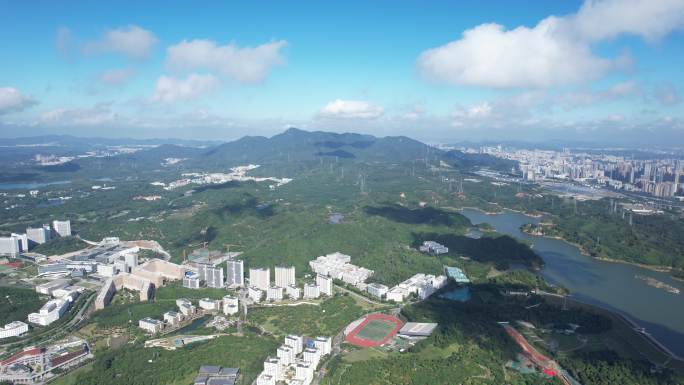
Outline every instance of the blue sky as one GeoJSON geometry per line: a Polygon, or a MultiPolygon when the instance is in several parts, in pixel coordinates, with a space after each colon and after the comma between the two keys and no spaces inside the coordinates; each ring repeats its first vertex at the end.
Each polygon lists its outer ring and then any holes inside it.
{"type": "Polygon", "coordinates": [[[680,0],[608,0],[585,2],[576,1],[474,2],[404,2],[400,1],[292,2],[209,2],[200,6],[184,2],[115,2],[41,1],[3,2],[0,14],[2,65],[0,69],[0,136],[9,137],[53,133],[95,136],[174,137],[230,140],[246,134],[272,135],[291,125],[309,129],[364,132],[379,135],[407,135],[434,142],[499,138],[534,140],[574,137],[608,140],[617,137],[638,141],[641,136],[682,140],[682,106],[684,50],[684,3],[680,0]]]}

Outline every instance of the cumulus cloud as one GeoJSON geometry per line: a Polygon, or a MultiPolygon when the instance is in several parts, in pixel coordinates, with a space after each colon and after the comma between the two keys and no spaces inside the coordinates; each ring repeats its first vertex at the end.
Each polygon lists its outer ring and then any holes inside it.
{"type": "Polygon", "coordinates": [[[102,72],[98,77],[100,82],[106,85],[114,86],[118,86],[122,85],[126,83],[135,75],[135,71],[131,68],[122,68],[120,69],[113,69],[102,72]]]}
{"type": "Polygon", "coordinates": [[[319,116],[326,118],[362,119],[376,119],[380,117],[384,114],[384,110],[382,107],[366,101],[350,100],[345,100],[337,99],[337,100],[330,102],[320,111],[319,116]]]}
{"type": "Polygon", "coordinates": [[[151,32],[135,25],[130,25],[115,29],[109,30],[98,40],[85,43],[83,47],[84,52],[92,54],[97,53],[118,53],[136,59],[142,59],[147,58],[158,41],[157,37],[151,32]]]}
{"type": "Polygon", "coordinates": [[[677,0],[655,0],[651,1],[629,0],[607,0],[601,1],[587,0],[576,14],[563,17],[549,16],[531,28],[522,26],[509,30],[498,24],[482,24],[463,32],[461,38],[438,47],[424,51],[417,60],[417,67],[426,78],[437,82],[498,88],[513,87],[543,87],[587,81],[601,77],[608,71],[628,65],[631,59],[626,55],[610,58],[598,57],[592,50],[592,44],[626,34],[636,35],[649,40],[657,39],[684,25],[684,2],[677,0]]]}
{"type": "Polygon", "coordinates": [[[100,103],[88,108],[76,108],[72,109],[62,108],[54,109],[46,112],[41,115],[39,120],[41,124],[48,126],[60,127],[81,126],[85,126],[89,127],[100,126],[114,122],[117,118],[117,114],[111,110],[111,103],[100,103]]]}
{"type": "Polygon", "coordinates": [[[161,75],[157,81],[153,101],[164,103],[172,103],[177,101],[197,98],[217,89],[220,84],[220,80],[214,76],[209,74],[191,74],[183,79],[161,75]]]}
{"type": "Polygon", "coordinates": [[[33,105],[36,104],[36,101],[24,95],[18,90],[12,87],[0,87],[0,115],[12,112],[20,111],[33,105]]]}
{"type": "Polygon", "coordinates": [[[194,40],[186,40],[167,48],[167,63],[170,68],[178,70],[193,70],[198,69],[214,71],[242,83],[249,84],[261,83],[266,80],[273,68],[284,63],[284,59],[281,51],[288,43],[284,40],[273,41],[253,47],[240,47],[232,43],[221,46],[212,41],[198,39],[194,40]]]}

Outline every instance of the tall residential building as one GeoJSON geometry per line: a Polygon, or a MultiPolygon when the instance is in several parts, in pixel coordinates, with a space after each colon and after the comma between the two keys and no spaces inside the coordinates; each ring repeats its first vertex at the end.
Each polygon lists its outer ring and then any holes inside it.
{"type": "Polygon", "coordinates": [[[270,269],[266,268],[250,268],[249,271],[250,281],[250,285],[266,292],[270,286],[270,269]]]}
{"type": "Polygon", "coordinates": [[[21,242],[19,237],[12,235],[14,236],[0,238],[0,255],[7,255],[14,256],[18,255],[21,251],[21,242]]]}
{"type": "Polygon", "coordinates": [[[50,240],[50,229],[49,225],[43,225],[43,227],[33,228],[27,228],[26,233],[27,237],[29,241],[29,246],[45,243],[50,240]]]}
{"type": "Polygon", "coordinates": [[[244,264],[242,260],[227,260],[227,271],[226,284],[229,286],[236,286],[240,287],[244,286],[244,264]]]}
{"type": "Polygon", "coordinates": [[[213,267],[208,264],[200,264],[198,267],[198,272],[199,278],[205,282],[207,287],[216,288],[220,288],[224,287],[224,272],[222,268],[218,267],[213,267]]]}
{"type": "Polygon", "coordinates": [[[19,238],[21,250],[23,252],[27,252],[29,249],[29,245],[28,238],[26,234],[21,234],[13,233],[10,235],[19,238]]]}
{"type": "Polygon", "coordinates": [[[275,266],[275,285],[279,287],[285,288],[290,285],[295,285],[295,266],[275,266]]]}
{"type": "Polygon", "coordinates": [[[332,277],[325,275],[318,274],[316,278],[316,284],[319,288],[321,294],[324,294],[328,296],[332,296],[333,290],[333,281],[332,277]]]}
{"type": "Polygon", "coordinates": [[[70,220],[61,221],[57,220],[53,220],[53,228],[56,234],[61,237],[69,236],[73,233],[71,231],[70,220]]]}
{"type": "Polygon", "coordinates": [[[308,283],[304,285],[303,295],[304,299],[314,299],[319,297],[320,295],[320,289],[318,285],[312,283],[308,283]]]}

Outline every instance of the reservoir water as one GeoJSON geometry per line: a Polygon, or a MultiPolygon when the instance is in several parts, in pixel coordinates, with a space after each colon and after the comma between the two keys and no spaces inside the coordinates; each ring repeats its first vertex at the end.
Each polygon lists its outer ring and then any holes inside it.
{"type": "Polygon", "coordinates": [[[674,294],[648,285],[645,281],[635,278],[636,275],[651,277],[677,288],[684,293],[684,283],[673,279],[666,273],[657,272],[631,265],[601,261],[582,254],[577,247],[560,240],[529,235],[522,232],[519,227],[528,223],[538,223],[541,219],[514,212],[508,211],[498,214],[489,214],[473,209],[465,209],[460,212],[470,219],[473,224],[489,223],[500,233],[531,243],[533,249],[546,261],[541,273],[548,282],[566,287],[571,293],[571,297],[584,302],[605,307],[624,314],[646,329],[647,332],[677,355],[684,358],[684,294],[674,294]]]}

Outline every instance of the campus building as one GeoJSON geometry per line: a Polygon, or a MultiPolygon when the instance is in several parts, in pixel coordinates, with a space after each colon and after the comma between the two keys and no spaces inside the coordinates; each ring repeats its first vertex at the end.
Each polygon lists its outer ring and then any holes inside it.
{"type": "Polygon", "coordinates": [[[230,315],[237,314],[239,311],[239,301],[237,297],[229,295],[227,295],[223,297],[222,309],[224,314],[226,315],[230,315]]]}
{"type": "Polygon", "coordinates": [[[15,321],[5,325],[0,331],[0,339],[5,338],[16,337],[28,332],[28,324],[20,321],[15,321]]]}
{"type": "Polygon", "coordinates": [[[242,260],[228,260],[227,265],[226,284],[230,287],[240,287],[244,286],[244,264],[242,260]]]}
{"type": "Polygon", "coordinates": [[[285,288],[290,285],[295,285],[295,266],[275,266],[275,285],[280,287],[285,288]]]}
{"type": "Polygon", "coordinates": [[[250,268],[249,271],[250,282],[250,286],[252,286],[264,291],[267,291],[270,286],[271,286],[270,281],[270,269],[266,268],[250,268]]]}
{"type": "Polygon", "coordinates": [[[316,278],[316,284],[319,288],[320,294],[323,294],[327,296],[332,296],[333,292],[333,281],[332,277],[324,275],[318,274],[316,278]]]}
{"type": "Polygon", "coordinates": [[[64,237],[73,235],[72,234],[70,220],[61,221],[59,220],[55,220],[52,222],[52,226],[56,235],[60,237],[64,237]]]}

